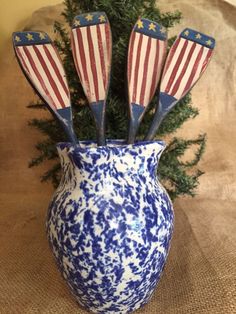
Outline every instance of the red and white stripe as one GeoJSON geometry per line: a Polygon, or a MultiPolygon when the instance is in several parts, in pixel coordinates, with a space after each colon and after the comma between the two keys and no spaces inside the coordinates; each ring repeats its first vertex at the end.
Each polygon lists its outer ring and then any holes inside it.
{"type": "Polygon", "coordinates": [[[188,40],[179,37],[175,42],[171,48],[167,58],[165,66],[163,72],[160,90],[162,92],[172,96],[178,99],[182,98],[197,81],[205,70],[213,51],[213,50],[199,44],[195,42],[188,40]]]}
{"type": "Polygon", "coordinates": [[[85,93],[90,103],[101,101],[106,98],[109,81],[109,76],[111,64],[111,34],[110,27],[108,23],[101,24],[84,27],[80,27],[72,29],[72,34],[71,38],[72,44],[72,50],[76,68],[85,93]]]}
{"type": "Polygon", "coordinates": [[[55,48],[52,44],[46,44],[42,45],[22,46],[16,46],[16,53],[25,72],[30,80],[36,88],[39,93],[47,103],[53,110],[61,109],[70,106],[70,97],[68,85],[66,79],[65,73],[58,53],[55,48]]]}
{"type": "Polygon", "coordinates": [[[145,107],[148,105],[155,93],[160,76],[166,52],[166,41],[164,41],[141,34],[137,32],[133,31],[131,35],[129,46],[128,59],[128,79],[129,99],[129,103],[133,103],[141,105],[145,107]]]}

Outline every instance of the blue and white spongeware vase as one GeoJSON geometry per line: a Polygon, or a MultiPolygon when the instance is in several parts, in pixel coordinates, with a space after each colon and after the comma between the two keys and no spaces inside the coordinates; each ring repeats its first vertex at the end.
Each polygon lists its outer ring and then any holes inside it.
{"type": "Polygon", "coordinates": [[[174,217],[172,204],[167,193],[158,180],[156,174],[159,158],[166,145],[162,141],[150,142],[140,142],[130,145],[126,145],[121,141],[108,141],[108,145],[97,147],[94,142],[81,142],[81,146],[74,147],[68,143],[59,143],[57,147],[62,166],[63,176],[50,205],[47,220],[47,234],[58,266],[69,287],[79,304],[91,312],[104,314],[113,313],[127,314],[132,312],[148,302],[159,280],[165,264],[169,249],[173,228],[174,217]]]}

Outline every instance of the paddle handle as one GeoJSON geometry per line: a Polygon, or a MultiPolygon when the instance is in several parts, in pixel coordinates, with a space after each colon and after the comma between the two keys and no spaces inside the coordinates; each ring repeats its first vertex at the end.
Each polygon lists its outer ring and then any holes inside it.
{"type": "Polygon", "coordinates": [[[65,126],[64,122],[63,124],[62,124],[66,133],[68,137],[68,140],[74,145],[79,145],[77,139],[76,134],[75,136],[74,130],[71,124],[69,127],[65,126]]]}
{"type": "Polygon", "coordinates": [[[71,107],[69,107],[55,111],[46,103],[45,103],[49,110],[57,121],[60,123],[66,134],[69,141],[74,145],[79,145],[78,142],[77,138],[74,131],[73,124],[71,109],[71,107]]]}
{"type": "Polygon", "coordinates": [[[97,142],[98,146],[106,146],[105,130],[103,126],[102,126],[98,128],[97,131],[97,142]]]}
{"type": "Polygon", "coordinates": [[[148,141],[153,140],[161,124],[167,113],[160,110],[160,106],[159,106],[156,111],[154,115],[152,123],[150,127],[147,136],[146,134],[145,140],[148,141]]]}
{"type": "Polygon", "coordinates": [[[129,124],[129,130],[128,135],[127,144],[133,144],[135,141],[136,134],[138,130],[139,124],[134,119],[130,119],[129,124]]]}
{"type": "MultiPolygon", "coordinates": [[[[69,124],[66,120],[66,122],[62,122],[61,117],[58,117],[58,115],[54,113],[53,112],[53,116],[58,120],[66,134],[69,142],[70,142],[74,145],[79,145],[78,142],[77,138],[74,131],[72,123],[69,124]]],[[[49,111],[52,112],[52,110],[49,111]]]]}
{"type": "Polygon", "coordinates": [[[104,99],[103,101],[95,102],[90,104],[91,111],[92,111],[96,126],[97,140],[97,141],[98,146],[106,146],[105,129],[105,114],[106,104],[104,99]]]}
{"type": "Polygon", "coordinates": [[[132,103],[130,104],[129,105],[129,129],[127,143],[129,144],[133,144],[135,141],[136,134],[138,130],[140,124],[144,115],[145,111],[146,110],[144,106],[141,106],[137,104],[132,103]]]}

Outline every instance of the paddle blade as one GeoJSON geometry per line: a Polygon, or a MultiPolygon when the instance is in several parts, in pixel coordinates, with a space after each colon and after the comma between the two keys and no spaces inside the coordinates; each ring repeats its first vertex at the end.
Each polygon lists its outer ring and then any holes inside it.
{"type": "Polygon", "coordinates": [[[177,101],[184,97],[198,80],[204,72],[211,58],[215,44],[215,40],[211,37],[191,29],[186,28],[179,36],[171,48],[166,61],[164,69],[160,88],[160,92],[175,98],[177,101]]]}
{"type": "Polygon", "coordinates": [[[70,107],[70,96],[65,74],[61,61],[56,49],[48,35],[43,32],[18,32],[13,34],[13,42],[17,58],[25,74],[32,85],[43,99],[50,107],[54,111],[64,108],[70,107]]]}
{"type": "Polygon", "coordinates": [[[112,52],[112,44],[110,24],[106,15],[104,12],[96,12],[92,13],[89,13],[76,16],[73,23],[71,40],[72,44],[72,49],[75,65],[85,94],[90,104],[101,102],[104,102],[106,98],[110,79],[111,58],[112,52]]]}
{"type": "Polygon", "coordinates": [[[130,122],[129,137],[128,141],[129,143],[133,142],[137,129],[145,111],[145,110],[153,97],[157,87],[160,77],[164,60],[165,59],[167,44],[167,37],[165,29],[157,23],[143,18],[138,20],[134,27],[130,38],[128,56],[127,74],[128,78],[128,93],[130,113],[130,122]]]}
{"type": "Polygon", "coordinates": [[[104,12],[96,12],[92,13],[87,13],[75,17],[72,29],[71,39],[73,56],[78,75],[85,94],[88,100],[95,119],[97,131],[98,145],[105,145],[105,102],[107,95],[110,78],[111,59],[112,51],[112,42],[110,25],[107,17],[104,12]]]}
{"type": "Polygon", "coordinates": [[[210,61],[215,46],[215,42],[214,38],[191,29],[187,28],[178,37],[169,51],[163,72],[160,88],[159,103],[150,128],[145,140],[152,140],[154,137],[161,123],[170,110],[185,96],[201,77],[210,61]]]}
{"type": "Polygon", "coordinates": [[[19,32],[13,33],[13,43],[17,59],[26,77],[31,85],[40,97],[46,103],[50,110],[62,123],[70,138],[74,143],[75,139],[71,124],[72,122],[70,95],[65,73],[61,60],[57,51],[51,40],[47,34],[43,32],[34,32],[30,31],[28,32],[19,32]]]}

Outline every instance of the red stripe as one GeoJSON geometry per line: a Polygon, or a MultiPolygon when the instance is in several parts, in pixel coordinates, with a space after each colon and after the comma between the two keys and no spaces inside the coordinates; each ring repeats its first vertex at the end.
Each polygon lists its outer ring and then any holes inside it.
{"type": "Polygon", "coordinates": [[[158,69],[159,58],[160,50],[160,46],[161,44],[159,40],[157,40],[156,43],[156,51],[154,65],[153,69],[152,82],[150,92],[150,98],[151,100],[155,92],[156,88],[156,84],[158,77],[158,76],[160,69],[158,69]]]}
{"type": "Polygon", "coordinates": [[[102,41],[101,30],[101,25],[97,25],[97,32],[98,40],[99,52],[101,64],[103,79],[103,83],[105,91],[106,90],[108,81],[107,76],[106,68],[105,63],[104,50],[102,41]]]}
{"type": "Polygon", "coordinates": [[[180,37],[178,38],[177,38],[170,50],[168,55],[167,58],[163,72],[163,78],[165,74],[169,68],[170,65],[174,56],[180,41],[180,37]]]}
{"type": "Polygon", "coordinates": [[[108,53],[108,58],[107,62],[108,68],[106,69],[107,73],[108,73],[110,69],[111,55],[111,44],[112,40],[111,36],[110,25],[111,24],[107,23],[105,25],[105,31],[106,41],[106,45],[108,53]]]}
{"type": "Polygon", "coordinates": [[[16,50],[18,57],[19,57],[24,69],[27,73],[29,76],[30,74],[30,72],[26,64],[22,55],[21,56],[21,52],[19,48],[16,48],[16,50]]]}
{"type": "Polygon", "coordinates": [[[95,90],[95,93],[96,101],[99,101],[99,95],[98,82],[98,78],[96,66],[96,62],[95,58],[94,51],[93,43],[91,35],[91,31],[90,27],[87,27],[87,35],[89,50],[90,62],[93,78],[95,90]]]}
{"type": "Polygon", "coordinates": [[[109,22],[108,21],[105,25],[105,31],[106,41],[106,45],[108,53],[108,58],[107,63],[105,62],[106,69],[107,75],[106,88],[108,88],[109,81],[109,77],[111,65],[112,49],[112,38],[110,26],[109,22]]]}
{"type": "MultiPolygon", "coordinates": [[[[203,73],[205,71],[206,67],[208,64],[210,60],[211,56],[213,52],[213,50],[211,49],[209,49],[206,57],[203,63],[202,70],[201,68],[201,73],[203,73]]],[[[207,49],[209,48],[204,48],[207,49]]]]}
{"type": "Polygon", "coordinates": [[[130,42],[129,46],[128,59],[128,84],[130,84],[132,69],[132,64],[133,66],[132,60],[133,56],[133,52],[135,37],[135,33],[134,30],[131,34],[130,42]]]}
{"type": "Polygon", "coordinates": [[[75,32],[75,35],[73,31],[71,33],[71,43],[73,58],[76,69],[77,72],[81,82],[82,80],[82,78],[79,66],[78,67],[77,56],[75,44],[75,37],[77,36],[75,32]]]}
{"type": "Polygon", "coordinates": [[[38,46],[32,46],[41,64],[46,75],[53,90],[54,91],[57,98],[60,104],[63,108],[65,108],[65,104],[59,90],[57,85],[56,85],[55,81],[50,72],[38,48],[36,47],[38,46]]]}
{"type": "MultiPolygon", "coordinates": [[[[65,83],[62,76],[61,75],[57,65],[54,60],[53,57],[48,49],[46,45],[43,45],[43,48],[56,74],[66,94],[69,98],[69,92],[68,88],[65,83]]],[[[52,46],[60,63],[62,68],[63,68],[59,55],[57,51],[54,46],[52,46]]]]}
{"type": "MultiPolygon", "coordinates": [[[[56,110],[57,108],[55,103],[51,97],[49,92],[46,86],[42,77],[39,72],[31,55],[26,46],[24,46],[23,49],[29,61],[34,72],[47,96],[51,101],[53,103],[49,104],[51,108],[51,104],[56,110]]],[[[41,95],[42,97],[44,96],[42,95],[41,95]]],[[[33,83],[34,85],[34,82],[33,83]]]]}
{"type": "MultiPolygon", "coordinates": [[[[91,99],[91,95],[89,87],[89,81],[87,69],[86,65],[85,50],[84,52],[83,40],[80,29],[78,28],[77,27],[76,31],[78,42],[79,49],[81,61],[82,67],[81,71],[83,71],[84,80],[82,83],[83,85],[85,94],[86,94],[89,101],[89,103],[91,99]]],[[[80,76],[80,80],[82,81],[82,77],[80,76]]],[[[79,66],[77,63],[77,67],[79,68],[79,66]]],[[[78,74],[80,75],[80,72],[78,74]]]]}
{"type": "Polygon", "coordinates": [[[144,63],[143,74],[141,90],[140,101],[139,103],[144,106],[149,104],[149,100],[150,101],[148,98],[148,103],[146,104],[144,104],[144,97],[146,92],[150,92],[148,91],[146,91],[146,84],[147,80],[148,66],[150,53],[151,47],[151,41],[155,39],[151,39],[149,36],[148,41],[146,52],[144,63]]]}
{"type": "Polygon", "coordinates": [[[174,96],[178,90],[179,86],[181,83],[181,81],[184,75],[185,74],[190,62],[194,51],[196,46],[196,45],[195,41],[193,44],[192,42],[192,46],[190,50],[184,65],[182,69],[180,74],[179,74],[178,78],[175,83],[171,91],[170,95],[174,96]]]}
{"type": "Polygon", "coordinates": [[[185,40],[183,48],[181,50],[177,60],[173,69],[169,80],[167,85],[165,89],[165,93],[167,93],[168,94],[173,82],[175,78],[180,65],[184,55],[187,47],[188,46],[188,42],[189,41],[185,40]]]}
{"type": "Polygon", "coordinates": [[[190,89],[192,86],[192,82],[196,73],[197,69],[199,65],[199,63],[202,57],[204,49],[204,47],[202,46],[198,54],[194,64],[193,67],[191,74],[188,80],[181,96],[181,97],[187,93],[190,89]]]}
{"type": "Polygon", "coordinates": [[[140,34],[140,36],[137,50],[137,54],[135,67],[134,80],[134,86],[132,98],[132,102],[135,103],[136,103],[136,97],[138,81],[139,73],[140,55],[142,44],[143,38],[143,34],[140,34]]]}

